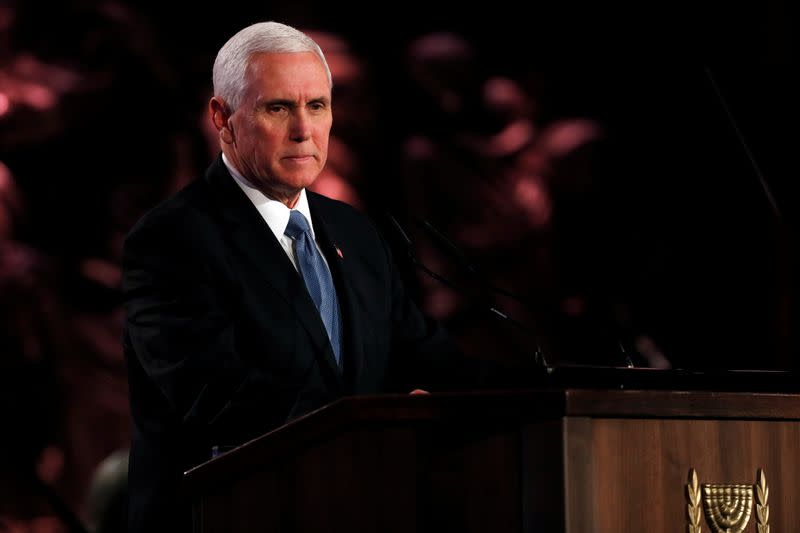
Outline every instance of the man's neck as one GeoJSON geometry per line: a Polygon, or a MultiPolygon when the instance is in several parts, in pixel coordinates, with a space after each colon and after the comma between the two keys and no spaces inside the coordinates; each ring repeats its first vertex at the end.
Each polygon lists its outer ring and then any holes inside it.
{"type": "Polygon", "coordinates": [[[233,161],[223,151],[222,156],[223,162],[234,178],[247,187],[258,190],[268,198],[282,203],[290,209],[295,207],[300,197],[302,190],[294,191],[287,194],[282,194],[272,190],[266,190],[255,183],[251,180],[245,177],[233,161]]]}

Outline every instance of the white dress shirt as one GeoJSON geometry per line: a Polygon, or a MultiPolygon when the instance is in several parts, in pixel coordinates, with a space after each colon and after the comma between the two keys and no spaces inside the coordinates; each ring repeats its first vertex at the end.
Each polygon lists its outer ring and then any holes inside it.
{"type": "MultiPolygon", "coordinates": [[[[238,171],[223,154],[221,158],[237,184],[247,196],[256,208],[273,233],[294,266],[299,271],[294,251],[293,240],[284,233],[289,221],[291,210],[280,201],[269,198],[256,188],[245,178],[238,171]]],[[[305,188],[302,189],[294,210],[301,212],[307,220],[315,243],[326,265],[330,269],[325,256],[322,252],[317,242],[305,188]]]]}

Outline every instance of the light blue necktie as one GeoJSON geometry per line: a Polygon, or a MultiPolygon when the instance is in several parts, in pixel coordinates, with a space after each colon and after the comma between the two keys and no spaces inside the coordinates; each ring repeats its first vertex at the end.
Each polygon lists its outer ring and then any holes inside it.
{"type": "Polygon", "coordinates": [[[292,210],[285,234],[294,240],[294,250],[300,272],[305,281],[307,289],[319,312],[331,343],[337,364],[340,364],[340,318],[337,297],[330,273],[312,237],[307,219],[300,211],[292,210]]]}

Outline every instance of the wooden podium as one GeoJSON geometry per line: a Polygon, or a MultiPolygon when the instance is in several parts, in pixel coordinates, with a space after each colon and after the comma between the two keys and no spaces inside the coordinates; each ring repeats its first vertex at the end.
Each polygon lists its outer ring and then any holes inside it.
{"type": "Polygon", "coordinates": [[[747,531],[756,531],[757,515],[768,507],[768,523],[772,532],[794,531],[800,522],[800,396],[796,394],[651,390],[558,389],[529,391],[507,391],[421,396],[386,396],[345,398],[187,472],[185,482],[192,502],[196,532],[376,532],[624,532],[673,533],[686,531],[690,520],[699,518],[703,532],[713,532],[703,516],[702,503],[686,500],[689,469],[696,469],[699,484],[692,494],[702,493],[702,483],[755,485],[757,469],[763,468],[768,495],[755,489],[747,531]]]}

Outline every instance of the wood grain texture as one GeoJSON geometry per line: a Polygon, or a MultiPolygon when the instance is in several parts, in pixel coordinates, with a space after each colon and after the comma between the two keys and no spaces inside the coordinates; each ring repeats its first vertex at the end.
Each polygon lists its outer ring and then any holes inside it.
{"type": "Polygon", "coordinates": [[[797,451],[800,444],[800,426],[797,422],[769,421],[639,419],[596,419],[575,417],[566,421],[567,456],[566,463],[568,532],[645,531],[657,533],[685,530],[685,486],[689,469],[696,468],[701,483],[755,483],[757,468],[764,468],[770,489],[770,518],[773,531],[791,531],[798,522],[800,467],[797,451]]]}
{"type": "Polygon", "coordinates": [[[565,415],[577,416],[652,417],[767,419],[800,420],[800,395],[771,393],[744,393],[697,391],[599,390],[565,390],[565,415]]]}
{"type": "Polygon", "coordinates": [[[520,470],[521,451],[518,427],[506,424],[473,425],[461,420],[418,426],[373,424],[302,445],[229,483],[224,483],[195,500],[201,531],[231,533],[256,531],[305,532],[372,532],[376,533],[442,531],[476,532],[521,530],[520,470]]]}
{"type": "Polygon", "coordinates": [[[232,533],[256,531],[305,532],[428,532],[565,531],[569,533],[645,531],[655,533],[685,531],[685,486],[689,469],[695,467],[702,483],[755,483],[757,468],[764,468],[770,489],[770,515],[772,531],[791,531],[800,520],[800,458],[800,397],[791,394],[757,393],[569,389],[418,396],[387,396],[344,399],[190,471],[186,479],[199,531],[232,533]]]}

